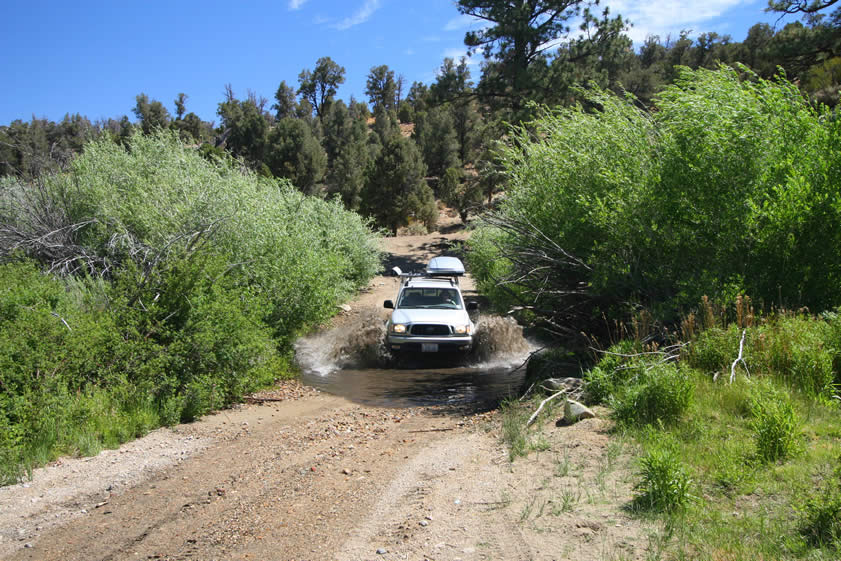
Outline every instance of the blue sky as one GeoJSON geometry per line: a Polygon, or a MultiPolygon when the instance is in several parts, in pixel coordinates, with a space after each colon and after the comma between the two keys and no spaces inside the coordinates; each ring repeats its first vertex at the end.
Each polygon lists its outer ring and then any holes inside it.
{"type": "MultiPolygon", "coordinates": [[[[206,120],[219,121],[215,111],[223,96],[225,84],[230,83],[238,97],[244,98],[249,89],[271,101],[281,79],[297,88],[300,70],[313,67],[319,57],[328,56],[346,68],[346,81],[339,90],[339,98],[364,100],[365,79],[370,68],[384,63],[407,81],[431,82],[444,57],[464,54],[464,32],[475,24],[460,17],[453,0],[190,0],[124,2],[117,0],[1,0],[0,19],[4,24],[0,39],[0,125],[34,116],[59,120],[67,113],[79,113],[93,119],[131,115],[138,92],[163,102],[174,113],[173,100],[180,91],[188,94],[187,108],[206,120]]],[[[634,23],[630,36],[640,42],[647,34],[676,35],[682,29],[691,29],[696,33],[714,31],[743,41],[748,28],[759,20],[773,24],[778,16],[763,12],[767,0],[663,0],[643,2],[632,0],[601,0],[634,23]]]]}

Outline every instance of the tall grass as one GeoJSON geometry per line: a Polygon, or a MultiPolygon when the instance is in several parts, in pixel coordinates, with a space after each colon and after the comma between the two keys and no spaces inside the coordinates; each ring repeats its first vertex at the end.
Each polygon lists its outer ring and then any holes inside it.
{"type": "MultiPolygon", "coordinates": [[[[688,403],[669,422],[651,416],[640,388],[652,366],[663,367],[657,354],[643,354],[639,343],[621,342],[584,376],[589,386],[596,386],[589,394],[612,404],[624,438],[631,435],[642,447],[635,487],[636,494],[629,508],[662,517],[666,525],[660,554],[668,558],[696,558],[835,559],[841,547],[841,481],[837,450],[841,442],[838,400],[832,397],[838,375],[837,316],[833,313],[816,316],[778,312],[762,319],[716,309],[706,302],[700,310],[693,340],[683,347],[679,368],[693,389],[688,403]],[[742,331],[747,329],[744,352],[747,368],[741,369],[732,385],[728,380],[730,367],[737,354],[742,331]],[[797,370],[798,357],[819,357],[809,368],[797,370]],[[715,372],[726,374],[713,382],[715,372]],[[728,316],[740,323],[727,324],[728,316]]],[[[659,397],[669,393],[651,392],[659,397]]]]}
{"type": "Polygon", "coordinates": [[[636,494],[633,502],[634,508],[656,512],[674,513],[685,509],[693,497],[691,490],[692,482],[676,451],[667,445],[657,445],[650,448],[639,461],[639,480],[635,487],[636,494]]]}
{"type": "MultiPolygon", "coordinates": [[[[836,384],[841,378],[841,346],[838,336],[841,325],[836,314],[830,313],[816,319],[805,314],[778,312],[746,330],[744,350],[745,363],[754,371],[766,376],[774,376],[792,388],[821,399],[830,399],[836,391],[836,384]]],[[[704,372],[729,374],[731,365],[738,353],[739,342],[742,331],[736,324],[725,328],[714,325],[700,332],[690,346],[686,357],[688,364],[704,372]]]]}

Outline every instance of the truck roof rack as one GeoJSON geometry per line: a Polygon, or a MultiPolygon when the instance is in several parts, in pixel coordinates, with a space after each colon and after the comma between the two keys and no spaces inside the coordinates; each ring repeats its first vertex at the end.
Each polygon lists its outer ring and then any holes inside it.
{"type": "Polygon", "coordinates": [[[457,257],[439,256],[430,260],[426,272],[428,276],[443,276],[454,277],[463,276],[465,273],[464,265],[457,257]]]}
{"type": "Polygon", "coordinates": [[[464,264],[457,257],[442,256],[431,258],[425,272],[408,272],[404,273],[399,267],[393,267],[392,272],[397,276],[401,278],[401,283],[405,283],[414,278],[439,278],[443,280],[449,280],[451,284],[458,284],[458,279],[465,274],[464,264]]]}

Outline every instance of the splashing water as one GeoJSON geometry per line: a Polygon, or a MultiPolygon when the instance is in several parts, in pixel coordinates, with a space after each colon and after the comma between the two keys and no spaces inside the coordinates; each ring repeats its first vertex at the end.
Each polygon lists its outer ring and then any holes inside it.
{"type": "Polygon", "coordinates": [[[323,375],[338,369],[359,368],[374,368],[387,366],[390,357],[385,346],[385,322],[375,310],[364,310],[347,324],[297,341],[295,347],[297,363],[305,371],[312,371],[323,375]]]}
{"type": "Polygon", "coordinates": [[[487,316],[480,319],[475,333],[473,355],[481,363],[489,365],[510,363],[516,360],[524,359],[534,348],[523,336],[523,329],[512,317],[487,316]]]}
{"type": "MultiPolygon", "coordinates": [[[[296,359],[302,370],[315,372],[322,375],[338,370],[376,368],[387,368],[395,366],[395,359],[390,354],[385,344],[385,322],[375,310],[367,309],[344,325],[300,340],[296,344],[296,359]]],[[[515,364],[525,359],[534,347],[523,337],[523,329],[512,317],[482,316],[477,323],[473,350],[464,357],[449,355],[447,360],[460,366],[485,367],[495,367],[515,364]]]]}
{"type": "Polygon", "coordinates": [[[532,347],[523,337],[521,327],[512,319],[485,315],[478,321],[473,352],[465,356],[448,353],[434,353],[398,360],[391,356],[385,345],[385,321],[375,309],[363,311],[355,317],[347,319],[341,326],[298,341],[296,345],[296,359],[302,371],[302,382],[365,405],[405,407],[437,405],[476,408],[494,407],[501,400],[518,392],[524,376],[522,365],[532,347]]]}

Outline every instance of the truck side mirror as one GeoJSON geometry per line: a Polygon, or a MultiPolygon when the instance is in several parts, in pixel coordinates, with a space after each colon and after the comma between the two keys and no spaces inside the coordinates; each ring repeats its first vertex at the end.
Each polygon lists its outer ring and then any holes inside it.
{"type": "Polygon", "coordinates": [[[466,307],[467,307],[467,311],[474,311],[479,309],[479,305],[478,302],[474,301],[468,301],[466,307]]]}
{"type": "Polygon", "coordinates": [[[389,300],[385,300],[384,303],[384,308],[390,309],[394,309],[394,305],[393,301],[389,300]]]}

